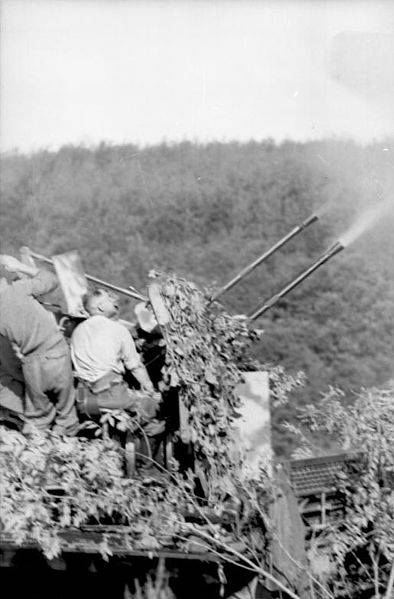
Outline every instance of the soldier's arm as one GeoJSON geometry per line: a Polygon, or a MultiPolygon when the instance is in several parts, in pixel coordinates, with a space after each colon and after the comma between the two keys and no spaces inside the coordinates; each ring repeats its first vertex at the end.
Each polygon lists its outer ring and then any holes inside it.
{"type": "Polygon", "coordinates": [[[34,297],[38,297],[54,290],[58,284],[56,276],[48,271],[41,270],[31,278],[27,279],[22,279],[13,283],[15,289],[21,292],[34,297]]]}
{"type": "Polygon", "coordinates": [[[154,392],[154,388],[147,371],[144,365],[141,362],[140,365],[132,370],[132,373],[137,380],[140,384],[142,389],[152,393],[154,392]]]}
{"type": "Polygon", "coordinates": [[[0,264],[9,272],[19,275],[21,278],[17,281],[13,283],[15,289],[23,293],[36,297],[53,291],[57,286],[57,279],[55,275],[47,271],[38,269],[36,266],[27,265],[13,257],[6,255],[2,255],[0,258],[0,264]]]}

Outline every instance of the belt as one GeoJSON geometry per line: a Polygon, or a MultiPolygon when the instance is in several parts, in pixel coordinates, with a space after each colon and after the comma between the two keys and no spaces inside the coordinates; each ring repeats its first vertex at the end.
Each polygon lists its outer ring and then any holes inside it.
{"type": "Polygon", "coordinates": [[[93,394],[98,394],[109,389],[114,386],[123,382],[123,378],[122,375],[112,372],[105,375],[96,381],[92,382],[87,381],[79,379],[79,384],[84,387],[89,389],[93,394]]]}

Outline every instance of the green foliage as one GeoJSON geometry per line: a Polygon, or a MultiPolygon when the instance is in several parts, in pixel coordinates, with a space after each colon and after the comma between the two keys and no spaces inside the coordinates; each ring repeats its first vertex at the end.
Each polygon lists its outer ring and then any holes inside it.
{"type": "MultiPolygon", "coordinates": [[[[174,484],[168,484],[165,489],[160,485],[151,485],[142,479],[128,479],[124,477],[122,467],[122,456],[118,446],[108,439],[91,441],[59,437],[53,434],[45,436],[38,433],[27,438],[16,432],[0,428],[0,459],[2,498],[1,521],[3,532],[8,533],[17,545],[30,541],[36,541],[47,556],[52,557],[60,553],[59,532],[65,529],[78,528],[85,524],[112,521],[125,526],[124,541],[128,547],[152,549],[171,544],[178,529],[175,523],[174,511],[178,512],[176,520],[182,523],[183,517],[177,508],[186,503],[180,489],[174,484]],[[50,493],[50,487],[62,488],[61,498],[50,493]]],[[[107,545],[100,548],[104,556],[112,551],[107,545]]]]}
{"type": "Polygon", "coordinates": [[[313,452],[313,444],[308,443],[308,437],[318,434],[333,437],[340,445],[359,453],[360,457],[340,475],[338,486],[345,499],[346,508],[344,521],[328,525],[318,540],[325,554],[329,556],[332,565],[328,578],[336,596],[360,596],[369,589],[382,592],[386,589],[394,557],[394,388],[386,390],[374,389],[362,391],[351,407],[344,405],[344,394],[332,388],[319,405],[308,406],[303,413],[303,427],[298,431],[305,447],[313,452]]]}

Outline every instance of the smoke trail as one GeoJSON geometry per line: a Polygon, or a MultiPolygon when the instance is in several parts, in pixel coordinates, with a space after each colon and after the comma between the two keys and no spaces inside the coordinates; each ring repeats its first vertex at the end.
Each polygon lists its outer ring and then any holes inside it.
{"type": "Polygon", "coordinates": [[[315,206],[315,212],[331,233],[333,239],[338,239],[344,245],[352,244],[362,236],[362,242],[357,244],[356,252],[364,254],[368,261],[375,260],[387,264],[394,254],[394,237],[392,233],[394,226],[394,140],[387,140],[364,148],[345,143],[321,145],[314,159],[314,167],[326,183],[322,193],[318,194],[320,206],[315,206]]]}
{"type": "Polygon", "coordinates": [[[376,227],[380,224],[383,223],[386,218],[392,219],[394,216],[394,203],[387,201],[370,207],[361,213],[353,224],[341,235],[339,237],[338,241],[345,247],[346,247],[356,241],[360,236],[376,227]]]}

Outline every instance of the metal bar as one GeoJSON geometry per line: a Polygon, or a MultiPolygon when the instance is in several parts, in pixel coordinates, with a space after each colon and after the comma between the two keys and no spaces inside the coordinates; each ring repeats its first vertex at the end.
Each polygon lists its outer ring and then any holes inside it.
{"type": "Polygon", "coordinates": [[[344,249],[344,247],[341,243],[337,242],[325,252],[314,262],[281,290],[264,303],[264,305],[255,310],[248,316],[251,321],[255,320],[271,308],[283,297],[297,286],[305,279],[326,262],[335,255],[344,249]]]}
{"type": "MultiPolygon", "coordinates": [[[[97,284],[110,289],[117,292],[129,297],[143,301],[147,301],[147,298],[138,292],[129,290],[112,284],[92,276],[85,274],[86,279],[97,284]]],[[[53,261],[50,259],[44,256],[34,252],[30,252],[31,256],[37,260],[45,263],[49,265],[53,266],[53,261]]]]}
{"type": "Polygon", "coordinates": [[[247,266],[237,275],[230,281],[215,293],[209,300],[209,304],[216,300],[221,296],[228,291],[238,283],[258,266],[270,257],[275,252],[310,225],[318,220],[318,216],[314,214],[309,217],[300,225],[296,226],[286,235],[276,243],[258,258],[247,266]]]}

